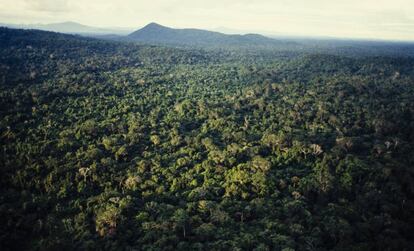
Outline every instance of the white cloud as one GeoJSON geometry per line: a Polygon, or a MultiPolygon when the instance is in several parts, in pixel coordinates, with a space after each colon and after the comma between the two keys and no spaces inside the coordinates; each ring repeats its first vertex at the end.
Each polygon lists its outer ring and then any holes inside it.
{"type": "Polygon", "coordinates": [[[68,0],[24,0],[27,6],[27,9],[35,11],[44,12],[66,12],[71,11],[70,1],[68,0]]]}

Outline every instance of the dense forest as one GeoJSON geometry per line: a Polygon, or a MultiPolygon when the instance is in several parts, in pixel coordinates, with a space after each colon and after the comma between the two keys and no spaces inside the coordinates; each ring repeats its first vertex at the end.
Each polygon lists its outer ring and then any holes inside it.
{"type": "MultiPolygon", "coordinates": [[[[0,28],[0,250],[284,250],[414,250],[414,57],[400,55],[405,51],[385,44],[375,48],[367,46],[365,55],[362,48],[345,45],[332,50],[330,46],[316,50],[226,49],[179,48],[111,41],[47,32],[0,28]]],[[[414,46],[405,45],[407,55],[414,52],[414,46]]]]}

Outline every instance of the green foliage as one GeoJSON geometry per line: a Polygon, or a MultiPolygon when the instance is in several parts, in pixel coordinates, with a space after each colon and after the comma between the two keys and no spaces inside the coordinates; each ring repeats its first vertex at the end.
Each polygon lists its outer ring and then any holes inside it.
{"type": "Polygon", "coordinates": [[[414,154],[414,60],[409,57],[349,57],[284,51],[243,51],[180,49],[110,42],[43,32],[0,29],[0,169],[0,245],[3,250],[337,250],[410,250],[413,245],[414,219],[414,154]]]}

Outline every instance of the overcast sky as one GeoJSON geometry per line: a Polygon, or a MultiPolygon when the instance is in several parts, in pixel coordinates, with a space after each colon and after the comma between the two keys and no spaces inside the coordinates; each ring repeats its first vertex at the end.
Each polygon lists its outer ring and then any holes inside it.
{"type": "Polygon", "coordinates": [[[414,40],[414,0],[208,0],[204,1],[198,0],[0,0],[0,23],[17,23],[21,24],[72,21],[92,26],[105,27],[124,27],[139,28],[150,22],[155,22],[172,27],[214,29],[221,27],[248,32],[259,32],[269,34],[283,34],[313,36],[325,36],[401,40],[414,40]]]}

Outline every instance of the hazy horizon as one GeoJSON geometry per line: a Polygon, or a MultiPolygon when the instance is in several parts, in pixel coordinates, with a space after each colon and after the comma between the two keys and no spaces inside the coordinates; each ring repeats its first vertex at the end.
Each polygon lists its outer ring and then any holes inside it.
{"type": "Polygon", "coordinates": [[[414,41],[414,5],[408,0],[385,1],[381,0],[367,0],[363,2],[354,0],[342,1],[310,0],[298,0],[292,1],[280,0],[276,1],[264,0],[252,2],[245,0],[240,1],[228,0],[212,0],[207,2],[183,0],[154,0],[149,4],[143,1],[121,0],[117,1],[107,0],[92,0],[84,3],[79,0],[18,0],[12,1],[0,0],[0,23],[17,24],[44,24],[65,22],[70,21],[93,27],[108,28],[137,29],[142,27],[151,22],[175,28],[195,28],[219,31],[237,31],[245,33],[251,32],[269,35],[279,35],[313,37],[327,37],[383,40],[414,41]]]}

